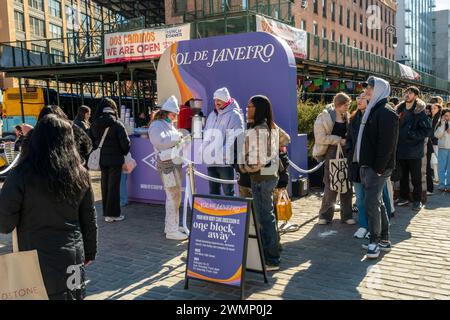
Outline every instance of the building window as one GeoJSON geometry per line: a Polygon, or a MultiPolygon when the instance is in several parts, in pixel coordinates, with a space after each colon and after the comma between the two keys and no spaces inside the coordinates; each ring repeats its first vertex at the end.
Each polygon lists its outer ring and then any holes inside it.
{"type": "Polygon", "coordinates": [[[350,46],[351,41],[349,37],[347,37],[347,46],[350,46]]]}
{"type": "Polygon", "coordinates": [[[337,3],[333,2],[331,4],[331,19],[334,23],[335,22],[335,18],[336,4],[337,3]]]}
{"type": "Polygon", "coordinates": [[[302,20],[301,23],[301,29],[306,31],[307,30],[306,27],[307,29],[307,24],[305,20],[302,20]]]}
{"type": "Polygon", "coordinates": [[[33,44],[31,44],[31,51],[39,53],[45,53],[46,51],[46,47],[33,44]]]}
{"type": "Polygon", "coordinates": [[[44,37],[46,36],[45,29],[45,23],[43,20],[30,16],[29,19],[31,35],[32,34],[36,36],[44,37]]]}
{"type": "Polygon", "coordinates": [[[325,19],[327,16],[327,0],[322,0],[322,15],[325,19]]]}
{"type": "Polygon", "coordinates": [[[22,12],[16,11],[14,11],[15,23],[15,25],[16,31],[26,32],[25,31],[24,16],[22,12]]]}
{"type": "Polygon", "coordinates": [[[342,45],[343,41],[343,35],[340,35],[339,40],[339,41],[342,45]]]}
{"type": "Polygon", "coordinates": [[[363,43],[364,42],[360,41],[360,50],[363,50],[363,43]]]}
{"type": "Polygon", "coordinates": [[[78,12],[75,8],[66,5],[65,11],[66,17],[66,22],[67,28],[72,30],[78,28],[78,12]]]}
{"type": "Polygon", "coordinates": [[[61,11],[61,2],[58,0],[49,0],[49,13],[53,16],[60,18],[62,18],[61,11]]]}
{"type": "Polygon", "coordinates": [[[318,36],[318,27],[317,23],[314,23],[313,30],[313,34],[316,36],[318,36]]]}
{"type": "Polygon", "coordinates": [[[38,10],[43,11],[44,6],[43,5],[43,0],[28,0],[28,2],[29,6],[33,8],[38,10]]]}
{"type": "Polygon", "coordinates": [[[362,34],[364,33],[363,31],[364,27],[363,20],[363,15],[360,15],[360,34],[364,35],[362,34]]]}
{"type": "Polygon", "coordinates": [[[326,39],[327,37],[327,29],[326,28],[322,28],[322,38],[326,39]]]}
{"type": "Polygon", "coordinates": [[[313,0],[314,13],[317,14],[318,14],[318,0],[313,0]]]}
{"type": "Polygon", "coordinates": [[[52,48],[51,51],[51,53],[53,57],[53,62],[56,63],[60,63],[64,61],[64,53],[63,51],[52,48]]]}
{"type": "Polygon", "coordinates": [[[61,39],[62,42],[62,27],[60,26],[55,25],[50,23],[49,26],[49,34],[50,38],[55,39],[61,39]]]}
{"type": "Polygon", "coordinates": [[[358,14],[354,13],[354,20],[353,18],[354,22],[353,21],[354,25],[353,28],[355,32],[356,30],[357,32],[357,15],[358,14]]]}
{"type": "Polygon", "coordinates": [[[339,21],[340,25],[343,25],[343,7],[344,6],[340,5],[339,16],[339,21]]]}
{"type": "Polygon", "coordinates": [[[351,27],[351,20],[350,16],[351,14],[350,9],[347,9],[347,28],[350,29],[351,27]]]}
{"type": "Polygon", "coordinates": [[[335,36],[335,32],[333,29],[331,32],[331,41],[336,41],[335,36]]]}

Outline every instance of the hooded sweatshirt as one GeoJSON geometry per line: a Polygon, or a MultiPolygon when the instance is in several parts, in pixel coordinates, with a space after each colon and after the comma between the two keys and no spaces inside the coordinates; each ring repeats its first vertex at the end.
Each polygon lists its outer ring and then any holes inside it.
{"type": "Polygon", "coordinates": [[[370,114],[373,108],[381,101],[388,98],[391,92],[391,88],[389,83],[383,79],[374,77],[375,83],[373,95],[367,107],[361,122],[356,145],[356,151],[354,155],[356,157],[355,162],[360,162],[361,143],[366,124],[370,114]]]}
{"type": "Polygon", "coordinates": [[[360,166],[365,166],[369,167],[379,174],[389,174],[389,170],[395,169],[397,143],[398,139],[399,125],[398,116],[388,103],[387,99],[390,89],[389,85],[386,81],[376,78],[374,94],[362,118],[356,146],[356,151],[354,155],[353,162],[358,162],[360,166]]]}
{"type": "Polygon", "coordinates": [[[230,161],[233,162],[234,156],[233,150],[235,139],[238,135],[244,131],[244,117],[240,108],[237,102],[234,99],[228,106],[220,110],[215,110],[208,116],[204,130],[203,147],[203,157],[204,161],[208,166],[217,167],[224,167],[233,165],[233,163],[226,163],[230,161]],[[230,154],[227,156],[227,151],[230,154]]]}

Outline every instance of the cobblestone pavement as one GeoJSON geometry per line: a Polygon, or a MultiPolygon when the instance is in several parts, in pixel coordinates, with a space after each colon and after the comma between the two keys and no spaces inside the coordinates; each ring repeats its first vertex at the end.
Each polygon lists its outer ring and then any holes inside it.
{"type": "MultiPolygon", "coordinates": [[[[409,208],[399,208],[392,222],[391,235],[393,250],[376,261],[366,261],[361,247],[362,241],[351,238],[357,227],[344,225],[339,222],[337,213],[332,226],[320,226],[316,224],[321,195],[317,193],[294,202],[294,217],[292,222],[301,225],[301,230],[281,236],[283,246],[281,271],[269,274],[269,284],[265,284],[260,274],[248,273],[246,284],[246,299],[450,299],[450,194],[438,194],[429,198],[428,206],[417,214],[409,208]]],[[[121,223],[107,224],[99,218],[99,258],[87,270],[90,281],[88,285],[88,299],[218,299],[237,300],[240,291],[191,280],[189,290],[184,290],[185,258],[187,242],[181,243],[166,240],[163,234],[164,208],[160,206],[133,204],[123,210],[128,219],[121,223]]],[[[0,254],[10,251],[10,236],[0,235],[0,254]]],[[[97,198],[100,199],[98,177],[93,177],[97,198]]],[[[97,201],[98,216],[101,217],[101,203],[97,201]]]]}

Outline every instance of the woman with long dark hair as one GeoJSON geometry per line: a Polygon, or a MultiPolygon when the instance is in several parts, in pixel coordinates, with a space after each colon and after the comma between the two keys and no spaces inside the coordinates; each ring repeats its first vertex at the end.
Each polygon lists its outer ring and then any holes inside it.
{"type": "Polygon", "coordinates": [[[88,174],[76,149],[73,132],[71,124],[55,115],[48,115],[38,122],[30,139],[27,155],[10,173],[0,193],[0,233],[10,233],[17,227],[19,251],[37,250],[45,286],[50,299],[83,299],[85,292],[85,266],[95,259],[97,251],[97,227],[93,193],[88,174]],[[75,286],[68,285],[68,277],[72,275],[74,266],[81,269],[77,272],[80,276],[75,286]]]}
{"type": "Polygon", "coordinates": [[[279,161],[278,155],[279,149],[279,136],[278,131],[273,119],[272,106],[270,100],[264,96],[257,95],[252,97],[248,103],[247,110],[247,115],[248,129],[246,132],[244,151],[244,164],[239,165],[240,171],[246,173],[250,173],[251,187],[255,212],[261,225],[261,234],[267,271],[274,271],[279,269],[280,259],[280,252],[278,244],[278,238],[275,213],[274,215],[273,193],[279,179],[278,175],[279,161]],[[260,150],[260,148],[266,148],[266,150],[260,150]]]}
{"type": "Polygon", "coordinates": [[[102,193],[103,213],[106,222],[111,222],[122,221],[125,217],[121,215],[120,200],[120,184],[122,169],[125,159],[125,157],[130,150],[130,140],[124,126],[118,119],[118,115],[116,103],[111,98],[105,98],[101,101],[97,112],[97,116],[91,127],[91,133],[95,149],[99,146],[103,136],[106,132],[104,143],[101,149],[100,161],[101,173],[101,185],[102,193]]]}
{"type": "MultiPolygon", "coordinates": [[[[80,155],[82,159],[84,164],[86,164],[89,156],[92,150],[92,140],[84,130],[77,125],[73,125],[73,130],[76,148],[80,155]]],[[[43,108],[40,113],[38,117],[38,121],[39,121],[49,114],[55,114],[60,118],[64,120],[69,121],[68,117],[60,107],[56,105],[50,105],[43,108]]]]}
{"type": "Polygon", "coordinates": [[[91,109],[87,106],[83,105],[79,107],[77,115],[73,122],[74,124],[78,126],[86,132],[90,129],[90,124],[89,120],[91,116],[91,109]]]}

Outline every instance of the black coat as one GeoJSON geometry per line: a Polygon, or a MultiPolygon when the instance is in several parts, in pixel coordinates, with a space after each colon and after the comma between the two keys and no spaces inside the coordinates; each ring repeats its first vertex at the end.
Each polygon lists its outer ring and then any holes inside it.
{"type": "Polygon", "coordinates": [[[354,153],[356,148],[357,140],[362,119],[363,114],[359,109],[352,118],[348,126],[346,144],[345,148],[346,152],[348,165],[349,169],[349,180],[356,183],[361,183],[360,176],[360,167],[358,163],[353,161],[354,153]]]}
{"type": "Polygon", "coordinates": [[[107,114],[103,114],[97,119],[96,119],[92,125],[90,130],[95,149],[99,146],[100,142],[106,128],[110,128],[101,150],[100,165],[105,167],[118,166],[122,166],[124,162],[124,156],[126,156],[130,150],[130,140],[123,124],[116,119],[113,115],[107,114]]]}
{"type": "Polygon", "coordinates": [[[91,138],[89,136],[84,130],[75,124],[73,124],[72,127],[74,135],[75,143],[78,151],[82,159],[86,162],[87,162],[89,154],[91,153],[93,147],[91,138]]]}
{"type": "Polygon", "coordinates": [[[407,110],[404,102],[399,105],[397,109],[397,112],[400,118],[399,138],[398,142],[397,155],[398,159],[402,160],[421,159],[424,157],[424,147],[425,139],[432,134],[431,122],[425,111],[426,105],[422,102],[418,102],[416,101],[411,109],[407,110]]]}
{"type": "Polygon", "coordinates": [[[387,102],[387,99],[383,99],[376,104],[371,111],[367,120],[363,134],[361,143],[360,158],[359,164],[362,166],[366,165],[370,167],[378,173],[382,174],[391,169],[395,168],[397,145],[399,130],[399,120],[397,115],[387,102]]]}
{"type": "Polygon", "coordinates": [[[80,193],[77,206],[73,207],[65,202],[58,201],[45,185],[45,180],[36,174],[29,163],[25,162],[12,170],[0,192],[0,233],[11,233],[17,226],[19,251],[37,250],[44,283],[48,294],[62,296],[67,290],[68,266],[80,265],[86,260],[95,260],[97,249],[97,234],[96,213],[94,205],[94,196],[91,188],[80,193]]]}

